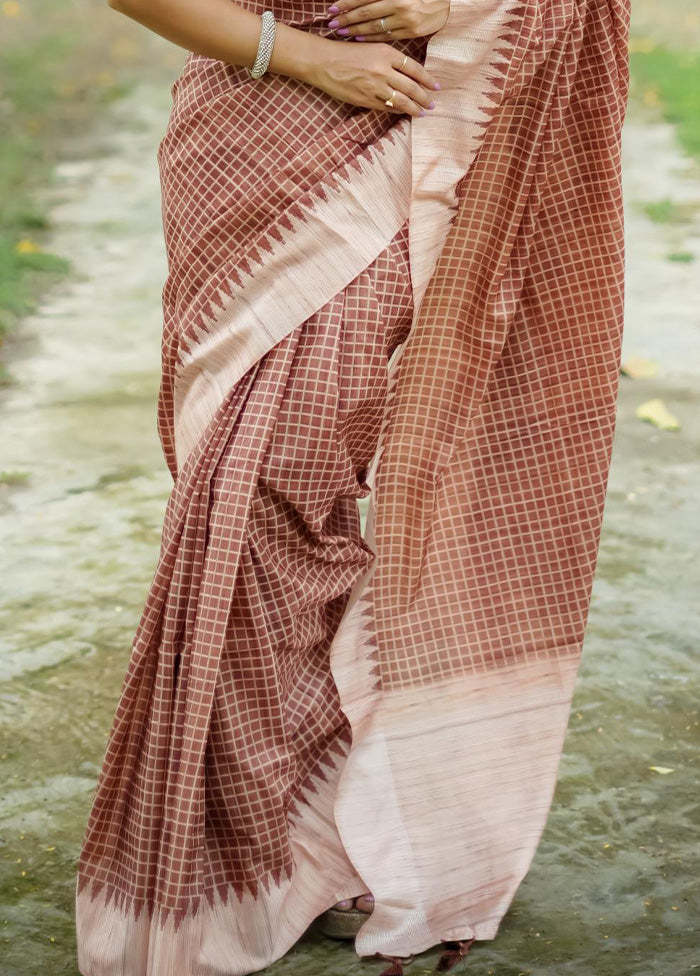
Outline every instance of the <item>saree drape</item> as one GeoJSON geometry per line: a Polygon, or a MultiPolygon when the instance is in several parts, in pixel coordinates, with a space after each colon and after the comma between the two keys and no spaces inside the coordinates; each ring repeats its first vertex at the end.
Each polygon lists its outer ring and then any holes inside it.
{"type": "MultiPolygon", "coordinates": [[[[270,74],[254,82],[244,69],[191,53],[173,88],[173,109],[158,151],[168,258],[158,422],[165,457],[173,475],[157,568],[138,627],[80,854],[76,900],[79,969],[83,976],[244,976],[281,957],[324,909],[341,899],[372,890],[377,905],[355,941],[358,955],[417,953],[446,939],[492,939],[534,855],[551,803],[587,617],[614,431],[623,306],[623,234],[620,177],[620,133],[627,99],[627,0],[452,0],[447,23],[436,35],[395,44],[427,64],[442,85],[433,111],[420,119],[355,108],[299,82],[270,74]],[[364,497],[370,510],[363,530],[356,503],[364,497]]],[[[246,3],[302,29],[326,33],[326,3],[246,3]]]]}

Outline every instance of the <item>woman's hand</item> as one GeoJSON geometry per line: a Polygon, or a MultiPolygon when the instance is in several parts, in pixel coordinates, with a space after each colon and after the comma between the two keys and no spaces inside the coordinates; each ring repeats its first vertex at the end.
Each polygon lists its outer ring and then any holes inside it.
{"type": "Polygon", "coordinates": [[[305,80],[339,100],[374,110],[419,116],[434,108],[431,92],[441,87],[422,64],[386,43],[364,46],[323,39],[325,56],[318,57],[310,68],[305,80]],[[383,103],[391,97],[394,108],[383,103]]]}
{"type": "MultiPolygon", "coordinates": [[[[432,104],[430,91],[440,87],[422,64],[386,43],[368,45],[345,43],[279,22],[277,26],[272,54],[268,70],[312,84],[339,100],[369,109],[400,114],[419,115],[429,110],[432,104]],[[393,99],[393,108],[383,103],[392,96],[392,90],[396,93],[393,99]]],[[[126,0],[108,0],[109,5],[186,49],[236,65],[252,65],[258,48],[261,24],[259,15],[228,0],[126,0]]]]}
{"type": "Polygon", "coordinates": [[[368,42],[382,42],[427,36],[440,30],[448,20],[450,0],[373,0],[334,0],[328,12],[332,17],[329,26],[342,36],[351,36],[368,42]],[[384,18],[384,31],[380,19],[384,18]]]}

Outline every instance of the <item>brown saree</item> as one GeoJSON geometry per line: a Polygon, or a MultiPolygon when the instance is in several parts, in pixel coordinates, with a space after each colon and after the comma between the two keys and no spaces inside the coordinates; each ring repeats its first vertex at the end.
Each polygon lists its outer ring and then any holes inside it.
{"type": "MultiPolygon", "coordinates": [[[[321,912],[340,899],[372,890],[377,906],[356,940],[357,953],[409,955],[450,939],[492,939],[533,857],[551,802],[581,647],[596,560],[614,424],[623,304],[623,237],[620,184],[620,134],[627,91],[628,0],[452,0],[447,24],[432,37],[395,44],[428,64],[442,85],[435,111],[420,119],[354,108],[301,83],[273,75],[254,82],[244,69],[192,54],[173,88],[173,110],[159,151],[169,272],[164,291],[163,371],[157,420],[173,479],[157,568],[135,639],[81,852],[76,903],[79,967],[83,976],[244,976],[281,957],[321,912]],[[370,502],[362,530],[357,501],[370,502]]],[[[246,4],[300,28],[326,33],[326,4],[311,0],[246,4]]]]}

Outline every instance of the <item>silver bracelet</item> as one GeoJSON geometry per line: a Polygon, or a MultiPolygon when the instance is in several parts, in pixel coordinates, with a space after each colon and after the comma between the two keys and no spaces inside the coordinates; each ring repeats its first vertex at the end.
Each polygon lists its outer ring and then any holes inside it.
{"type": "Polygon", "coordinates": [[[251,77],[258,79],[267,71],[272,54],[276,30],[276,23],[273,11],[267,10],[262,13],[262,20],[258,50],[253,67],[247,69],[251,77]]]}

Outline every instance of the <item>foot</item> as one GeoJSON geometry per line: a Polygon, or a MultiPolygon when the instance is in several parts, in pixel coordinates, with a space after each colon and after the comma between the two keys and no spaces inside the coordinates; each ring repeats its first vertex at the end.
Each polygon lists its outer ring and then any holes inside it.
{"type": "Polygon", "coordinates": [[[335,904],[333,908],[340,911],[348,911],[354,908],[358,910],[369,914],[373,911],[374,905],[374,896],[370,893],[366,893],[354,899],[346,899],[335,904]]]}

